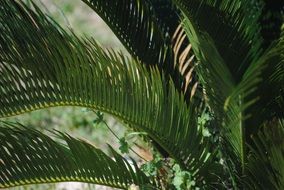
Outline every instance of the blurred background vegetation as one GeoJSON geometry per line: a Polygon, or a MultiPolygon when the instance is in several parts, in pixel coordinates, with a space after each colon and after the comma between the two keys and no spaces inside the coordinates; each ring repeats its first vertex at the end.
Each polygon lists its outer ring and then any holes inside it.
{"type": "MultiPolygon", "coordinates": [[[[30,127],[33,127],[42,131],[52,130],[55,129],[63,132],[67,132],[73,136],[85,139],[93,144],[97,147],[106,148],[107,144],[110,144],[116,148],[119,147],[118,139],[112,134],[104,124],[95,124],[96,114],[89,110],[78,107],[56,107],[43,110],[35,111],[21,115],[8,118],[6,121],[18,122],[30,127]]],[[[41,0],[39,1],[34,1],[48,14],[65,28],[73,31],[80,36],[85,36],[92,37],[95,39],[104,47],[122,51],[126,53],[124,48],[108,27],[97,14],[82,2],[79,0],[41,0]]],[[[105,190],[109,188],[87,184],[75,183],[61,183],[59,184],[30,185],[21,187],[9,188],[12,190],[86,190],[90,189],[105,190]]],[[[107,115],[104,115],[108,124],[119,137],[122,137],[127,130],[113,118],[107,115]]],[[[28,4],[31,0],[26,0],[28,4]]]]}

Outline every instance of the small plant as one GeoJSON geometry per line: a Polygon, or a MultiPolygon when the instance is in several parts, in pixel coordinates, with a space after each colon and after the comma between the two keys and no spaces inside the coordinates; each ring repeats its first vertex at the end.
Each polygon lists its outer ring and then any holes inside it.
{"type": "Polygon", "coordinates": [[[47,135],[20,123],[0,122],[0,188],[7,188],[19,185],[74,181],[99,184],[122,189],[183,189],[283,189],[284,185],[284,112],[284,41],[283,12],[283,1],[240,0],[81,0],[100,15],[117,36],[128,51],[130,56],[101,47],[93,38],[77,36],[73,30],[64,29],[32,1],[1,0],[0,7],[0,117],[4,118],[40,109],[56,106],[79,106],[96,112],[95,125],[100,123],[105,125],[120,142],[119,153],[109,144],[108,151],[99,149],[85,141],[59,131],[53,131],[47,135]],[[153,158],[140,163],[126,155],[134,151],[130,140],[133,135],[148,145],[153,158]],[[110,114],[130,128],[131,133],[121,137],[114,133],[104,119],[103,113],[110,114]]]}

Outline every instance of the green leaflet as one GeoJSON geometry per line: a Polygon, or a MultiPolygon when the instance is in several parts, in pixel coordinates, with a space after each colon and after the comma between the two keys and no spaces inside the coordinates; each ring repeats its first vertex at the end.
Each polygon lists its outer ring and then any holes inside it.
{"type": "Polygon", "coordinates": [[[113,158],[108,156],[103,152],[90,144],[82,140],[76,139],[66,134],[55,132],[57,141],[52,139],[40,132],[17,124],[5,123],[1,122],[0,131],[0,183],[0,188],[4,188],[28,184],[45,183],[68,181],[76,181],[94,183],[119,188],[126,189],[133,184],[140,186],[142,188],[148,186],[156,186],[145,174],[139,170],[135,162],[132,159],[132,165],[117,153],[110,147],[113,158]],[[64,141],[63,144],[57,140],[64,141]]]}
{"type": "Polygon", "coordinates": [[[261,54],[262,50],[261,49],[262,39],[260,33],[260,26],[258,22],[258,19],[261,12],[260,10],[261,4],[255,0],[251,1],[241,0],[203,0],[205,1],[197,0],[188,1],[186,0],[174,0],[173,2],[179,7],[187,18],[196,25],[196,29],[207,33],[213,41],[217,50],[225,62],[235,81],[238,82],[241,80],[243,74],[250,64],[253,61],[257,60],[261,54]]]}
{"type": "Polygon", "coordinates": [[[108,25],[133,57],[138,59],[143,64],[150,66],[156,65],[159,70],[163,70],[167,79],[166,81],[173,80],[174,83],[177,90],[181,92],[187,92],[187,100],[189,100],[192,87],[189,89],[185,89],[186,76],[181,73],[175,64],[173,46],[172,42],[174,41],[173,36],[180,22],[179,15],[180,11],[176,8],[172,2],[168,0],[121,0],[119,1],[115,0],[81,0],[84,2],[96,12],[108,25]]]}
{"type": "Polygon", "coordinates": [[[112,0],[107,1],[101,0],[81,0],[84,2],[90,7],[95,10],[97,14],[99,14],[110,27],[116,35],[124,45],[131,55],[135,56],[144,63],[151,65],[156,64],[162,67],[165,60],[166,56],[171,56],[167,50],[167,45],[169,49],[169,44],[166,40],[164,35],[153,15],[154,11],[150,2],[138,0],[124,0],[120,1],[112,0]]]}

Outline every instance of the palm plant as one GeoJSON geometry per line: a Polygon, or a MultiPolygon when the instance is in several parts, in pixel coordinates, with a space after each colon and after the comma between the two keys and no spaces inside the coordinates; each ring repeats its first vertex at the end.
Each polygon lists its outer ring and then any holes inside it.
{"type": "Polygon", "coordinates": [[[100,184],[123,189],[138,187],[144,189],[284,189],[284,120],[283,116],[284,96],[284,51],[283,2],[267,2],[259,0],[246,1],[242,0],[114,0],[82,0],[103,18],[129,52],[131,57],[124,56],[121,52],[103,49],[93,38],[79,37],[72,31],[67,31],[47,15],[34,3],[30,6],[21,1],[11,0],[1,0],[0,8],[0,117],[7,117],[53,106],[77,106],[86,107],[111,114],[134,131],[147,133],[142,139],[151,143],[166,161],[170,157],[175,163],[173,176],[165,174],[170,180],[163,180],[160,175],[148,176],[133,159],[131,164],[110,146],[112,157],[84,141],[58,131],[53,132],[53,138],[21,124],[1,122],[0,133],[0,188],[5,188],[28,184],[70,181],[77,181],[100,184]],[[173,182],[177,175],[181,176],[182,183],[173,182]],[[274,3],[279,5],[272,11],[270,6],[274,3]],[[203,135],[205,130],[209,130],[211,136],[203,135]],[[204,114],[211,116],[204,122],[204,114]]]}

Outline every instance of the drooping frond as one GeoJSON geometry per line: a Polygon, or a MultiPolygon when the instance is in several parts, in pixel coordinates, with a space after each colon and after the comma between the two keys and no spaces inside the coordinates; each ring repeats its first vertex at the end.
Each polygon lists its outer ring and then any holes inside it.
{"type": "Polygon", "coordinates": [[[266,123],[258,133],[252,137],[254,143],[249,150],[250,150],[247,167],[247,175],[244,179],[245,183],[245,189],[258,189],[262,190],[271,189],[283,189],[284,183],[284,146],[283,135],[284,137],[284,120],[276,120],[266,123]]]}
{"type": "Polygon", "coordinates": [[[219,4],[208,1],[202,1],[202,4],[195,1],[186,2],[182,1],[176,1],[183,11],[185,16],[184,27],[191,42],[195,54],[199,62],[197,69],[198,74],[205,89],[209,104],[222,128],[223,153],[227,160],[231,171],[238,181],[245,173],[246,156],[245,121],[252,115],[257,120],[258,114],[252,114],[253,109],[249,109],[259,98],[256,89],[262,85],[261,81],[264,74],[265,68],[270,66],[274,67],[271,61],[276,59],[276,62],[284,59],[278,57],[283,53],[283,46],[278,46],[270,49],[263,53],[260,48],[261,42],[259,34],[260,27],[255,19],[259,16],[254,9],[255,5],[241,1],[229,1],[220,1],[219,4]],[[205,19],[205,16],[211,19],[205,19]],[[240,4],[233,4],[237,2],[240,4]]]}
{"type": "Polygon", "coordinates": [[[17,124],[7,123],[1,123],[0,130],[0,170],[0,188],[5,188],[22,185],[31,184],[48,183],[68,181],[75,181],[99,184],[123,189],[127,189],[130,185],[134,184],[143,188],[156,186],[143,172],[139,170],[137,165],[133,159],[131,164],[110,147],[113,157],[109,157],[105,153],[86,142],[82,140],[76,139],[66,134],[56,132],[57,139],[62,141],[54,140],[40,132],[17,124]]]}
{"type": "MultiPolygon", "coordinates": [[[[223,121],[226,112],[224,108],[226,100],[231,94],[234,90],[235,85],[233,81],[232,77],[222,58],[216,49],[214,43],[210,37],[206,33],[202,33],[193,26],[188,19],[185,19],[183,25],[184,28],[191,42],[195,55],[200,62],[197,66],[197,71],[199,75],[200,80],[206,91],[206,95],[208,96],[208,102],[216,117],[216,121],[220,126],[223,125],[225,126],[232,122],[232,123],[236,124],[235,122],[242,118],[237,117],[238,111],[234,109],[241,109],[239,106],[235,107],[235,105],[229,107],[235,110],[231,113],[233,117],[229,117],[225,124],[223,121]]],[[[228,134],[229,139],[224,138],[229,141],[226,144],[232,146],[231,149],[234,153],[232,157],[234,157],[237,164],[242,163],[242,148],[243,144],[241,135],[239,130],[239,126],[236,125],[233,133],[228,134]]],[[[230,101],[230,106],[234,102],[238,100],[230,101]]]]}
{"type": "Polygon", "coordinates": [[[197,86],[198,82],[195,72],[193,71],[194,67],[194,55],[191,49],[191,46],[189,41],[181,26],[181,22],[180,17],[181,11],[175,6],[171,0],[148,0],[151,5],[154,12],[154,16],[157,21],[159,26],[162,30],[163,34],[166,35],[166,40],[170,45],[171,50],[173,54],[172,58],[166,60],[165,64],[169,64],[174,68],[177,73],[174,73],[171,75],[176,87],[183,93],[184,93],[187,101],[192,100],[193,96],[197,99],[196,104],[198,106],[200,106],[202,96],[200,92],[196,93],[197,86]]]}
{"type": "Polygon", "coordinates": [[[48,18],[36,7],[34,12],[23,4],[12,1],[2,1],[0,16],[0,57],[0,117],[9,116],[52,106],[68,105],[89,107],[109,113],[128,124],[136,130],[144,131],[184,168],[189,170],[198,183],[212,179],[215,171],[211,169],[212,156],[207,144],[207,139],[202,136],[201,129],[197,127],[194,109],[184,103],[184,96],[177,92],[172,82],[168,84],[155,66],[148,69],[136,62],[111,51],[103,51],[92,39],[81,39],[73,34],[69,34],[48,18]]]}
{"type": "MultiPolygon", "coordinates": [[[[103,18],[102,19],[106,22],[123,44],[132,56],[136,57],[140,60],[142,64],[151,65],[158,65],[158,68],[164,72],[167,78],[172,78],[176,88],[181,92],[186,92],[185,89],[186,81],[185,76],[182,75],[174,64],[174,56],[171,39],[176,29],[180,22],[179,15],[179,11],[170,0],[148,0],[144,1],[140,0],[127,0],[119,1],[113,0],[109,1],[101,0],[81,0],[84,2],[103,18]]],[[[190,94],[192,89],[191,88],[187,90],[190,94]]],[[[191,98],[187,97],[187,101],[191,98]]]]}
{"type": "Polygon", "coordinates": [[[250,97],[261,80],[261,75],[264,65],[268,64],[269,56],[263,55],[246,66],[248,68],[242,73],[241,77],[238,81],[232,72],[228,62],[224,59],[223,52],[219,52],[215,39],[211,37],[207,31],[200,30],[198,25],[194,21],[192,22],[187,18],[185,16],[184,27],[190,40],[195,54],[199,62],[197,69],[198,75],[205,89],[209,104],[215,115],[220,126],[222,126],[222,133],[224,149],[224,153],[226,157],[231,164],[231,170],[241,175],[244,173],[246,160],[246,150],[244,127],[244,121],[250,115],[246,111],[248,107],[256,101],[258,97],[250,97]]]}
{"type": "MultiPolygon", "coordinates": [[[[131,54],[136,57],[144,63],[150,65],[159,65],[159,67],[168,68],[168,73],[173,69],[173,65],[169,65],[170,62],[166,63],[167,60],[171,60],[171,54],[170,43],[169,37],[164,35],[164,31],[162,30],[167,30],[165,26],[161,28],[158,21],[155,16],[155,8],[159,7],[153,7],[151,1],[131,0],[116,1],[116,0],[107,1],[101,0],[83,0],[88,6],[95,10],[97,14],[101,16],[103,20],[107,23],[116,35],[131,54]]],[[[165,23],[161,24],[165,25],[165,23]]]]}

